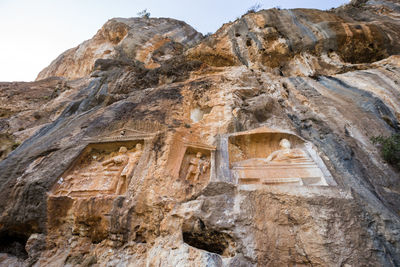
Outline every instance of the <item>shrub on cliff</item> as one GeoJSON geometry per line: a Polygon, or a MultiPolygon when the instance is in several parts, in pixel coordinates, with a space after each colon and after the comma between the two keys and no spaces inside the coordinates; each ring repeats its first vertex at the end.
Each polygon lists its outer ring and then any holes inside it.
{"type": "Polygon", "coordinates": [[[147,9],[145,9],[137,13],[138,16],[142,18],[147,18],[147,20],[150,16],[151,15],[150,12],[147,11],[147,9]]]}
{"type": "Polygon", "coordinates": [[[256,13],[257,12],[261,9],[262,5],[258,3],[256,3],[247,10],[246,14],[252,13],[256,13]]]}
{"type": "Polygon", "coordinates": [[[382,155],[385,161],[392,165],[398,170],[400,170],[400,134],[393,134],[393,135],[389,137],[385,137],[381,136],[375,137],[372,138],[372,142],[379,145],[382,155]]]}

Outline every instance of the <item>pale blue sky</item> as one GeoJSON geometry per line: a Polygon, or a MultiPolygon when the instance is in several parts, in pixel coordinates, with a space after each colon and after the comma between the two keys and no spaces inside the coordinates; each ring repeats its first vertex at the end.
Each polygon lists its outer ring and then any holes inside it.
{"type": "Polygon", "coordinates": [[[214,32],[224,23],[234,20],[246,12],[248,8],[259,2],[265,9],[274,7],[289,8],[301,7],[306,8],[328,9],[349,2],[345,0],[229,0],[204,0],[200,1],[178,0],[159,1],[153,0],[0,0],[0,81],[31,81],[35,79],[39,71],[45,67],[60,54],[68,49],[76,46],[85,40],[90,39],[107,20],[114,17],[134,17],[140,11],[147,8],[152,17],[168,17],[183,20],[202,33],[214,32]]]}

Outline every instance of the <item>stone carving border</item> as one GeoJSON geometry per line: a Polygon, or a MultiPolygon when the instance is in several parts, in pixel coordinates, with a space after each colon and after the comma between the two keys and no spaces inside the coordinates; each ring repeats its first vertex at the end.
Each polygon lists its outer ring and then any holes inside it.
{"type": "Polygon", "coordinates": [[[157,122],[143,121],[131,121],[119,129],[115,130],[108,134],[96,137],[92,137],[84,139],[85,142],[92,143],[112,142],[123,141],[148,140],[153,138],[157,135],[164,130],[164,126],[157,122]]]}
{"type": "Polygon", "coordinates": [[[201,149],[207,150],[212,151],[210,152],[216,151],[216,147],[215,146],[211,146],[196,142],[184,142],[184,147],[185,145],[186,149],[189,147],[191,147],[201,149]]]}
{"type": "Polygon", "coordinates": [[[192,148],[196,149],[205,150],[209,151],[210,167],[210,174],[209,181],[211,181],[215,175],[215,156],[216,146],[212,146],[197,142],[192,142],[184,141],[183,144],[184,147],[183,152],[180,156],[179,161],[179,167],[177,170],[177,174],[176,174],[178,177],[181,170],[183,160],[188,150],[188,149],[192,148]]]}
{"type": "MultiPolygon", "coordinates": [[[[137,128],[140,128],[144,130],[150,130],[154,129],[154,125],[150,124],[143,123],[139,125],[140,127],[123,127],[108,134],[95,137],[92,137],[83,139],[84,146],[82,148],[74,159],[56,180],[57,181],[52,187],[49,192],[51,195],[60,178],[66,173],[74,169],[77,162],[89,147],[95,145],[99,145],[108,143],[127,142],[141,142],[143,145],[143,153],[149,149],[145,147],[162,131],[160,130],[156,132],[146,132],[137,130],[137,128]]],[[[161,129],[161,127],[155,127],[158,129],[161,129]]],[[[80,196],[85,194],[77,194],[80,196]]]]}
{"type": "Polygon", "coordinates": [[[230,143],[231,138],[237,137],[245,135],[260,134],[284,134],[292,136],[296,138],[301,141],[303,145],[303,149],[307,151],[308,154],[315,163],[319,167],[323,174],[326,182],[329,186],[337,186],[336,182],[330,173],[323,161],[318,154],[317,150],[313,144],[305,140],[296,134],[288,130],[272,129],[265,127],[261,127],[252,130],[227,134],[220,136],[220,138],[216,158],[218,166],[217,170],[217,174],[216,178],[219,180],[228,182],[233,183],[237,183],[234,178],[231,172],[230,163],[230,156],[228,152],[228,147],[230,143]]]}
{"type": "Polygon", "coordinates": [[[87,144],[100,143],[111,142],[126,141],[147,140],[153,139],[159,132],[153,133],[148,133],[136,132],[129,129],[123,128],[121,130],[115,131],[110,134],[112,136],[108,136],[89,138],[83,140],[89,143],[87,144]]]}

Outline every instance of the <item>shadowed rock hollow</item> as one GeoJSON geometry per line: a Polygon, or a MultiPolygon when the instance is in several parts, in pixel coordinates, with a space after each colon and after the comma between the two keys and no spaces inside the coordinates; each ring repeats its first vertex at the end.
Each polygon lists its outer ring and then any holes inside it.
{"type": "Polygon", "coordinates": [[[272,9],[246,14],[236,21],[225,24],[215,33],[205,38],[184,22],[162,18],[118,18],[108,21],[93,38],[63,53],[38,75],[37,81],[29,83],[0,83],[0,259],[0,264],[6,266],[110,266],[119,265],[142,266],[400,266],[400,179],[398,171],[384,161],[378,148],[371,143],[371,137],[399,133],[400,105],[400,4],[396,1],[359,1],[328,11],[300,9],[290,10],[272,9]]]}

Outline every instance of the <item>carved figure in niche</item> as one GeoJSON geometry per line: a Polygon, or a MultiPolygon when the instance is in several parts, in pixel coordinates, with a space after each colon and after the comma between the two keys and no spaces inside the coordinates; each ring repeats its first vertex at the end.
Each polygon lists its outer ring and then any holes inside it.
{"type": "Polygon", "coordinates": [[[121,175],[122,180],[118,185],[116,193],[119,194],[124,186],[126,186],[127,182],[127,180],[132,174],[141,156],[143,151],[142,148],[142,144],[138,143],[135,147],[135,151],[130,153],[129,154],[128,161],[121,173],[120,177],[121,175]]]}
{"type": "Polygon", "coordinates": [[[128,168],[129,163],[130,159],[127,153],[127,151],[128,151],[126,147],[120,147],[118,155],[102,163],[102,165],[106,167],[105,168],[106,174],[110,171],[117,171],[121,169],[119,168],[123,168],[122,172],[120,174],[121,179],[118,179],[117,183],[116,192],[118,194],[120,194],[123,187],[126,183],[127,166],[128,168]]]}
{"type": "Polygon", "coordinates": [[[132,173],[136,165],[140,158],[143,151],[142,150],[142,144],[138,143],[135,147],[135,151],[130,153],[129,154],[129,158],[128,162],[121,173],[121,177],[129,177],[132,173]]]}
{"type": "Polygon", "coordinates": [[[118,168],[123,168],[120,174],[121,179],[118,182],[116,190],[116,193],[119,194],[121,193],[123,187],[126,186],[127,182],[126,180],[129,178],[141,156],[142,152],[142,144],[138,143],[135,148],[135,152],[127,153],[127,147],[121,147],[119,151],[119,155],[116,156],[102,163],[103,166],[105,166],[105,171],[114,171],[113,166],[118,166],[118,168]]]}
{"type": "MultiPolygon", "coordinates": [[[[307,152],[300,147],[296,148],[292,148],[291,143],[288,139],[281,137],[278,150],[272,152],[264,157],[251,157],[245,160],[234,162],[232,164],[232,171],[233,177],[237,180],[239,184],[257,184],[276,185],[280,184],[303,185],[328,185],[320,168],[307,152]]],[[[262,155],[263,147],[257,147],[257,153],[251,154],[255,156],[262,155]]],[[[271,148],[273,143],[265,142],[265,149],[271,148]]],[[[244,143],[243,147],[245,148],[249,143],[244,143]]],[[[242,150],[238,149],[240,153],[242,150]]]]}
{"type": "Polygon", "coordinates": [[[143,150],[142,143],[136,143],[135,149],[128,150],[125,146],[119,146],[116,154],[106,150],[90,150],[82,155],[76,166],[63,175],[58,181],[53,194],[56,195],[81,196],[89,196],[101,193],[104,194],[122,194],[126,191],[127,186],[142,155],[143,150]]]}
{"type": "Polygon", "coordinates": [[[297,148],[293,149],[291,147],[291,143],[286,139],[282,139],[279,144],[279,145],[281,149],[273,152],[267,157],[266,162],[267,164],[271,162],[288,163],[294,163],[303,162],[308,160],[308,158],[306,154],[303,150],[297,148]]]}
{"type": "Polygon", "coordinates": [[[195,157],[192,158],[189,163],[189,166],[186,177],[185,179],[188,180],[193,176],[193,181],[198,181],[199,176],[207,171],[209,164],[208,160],[206,160],[202,159],[202,153],[200,152],[198,152],[195,157]]]}
{"type": "Polygon", "coordinates": [[[127,164],[129,157],[126,153],[127,153],[127,148],[122,146],[119,150],[119,154],[108,160],[102,163],[102,166],[104,166],[105,171],[112,170],[112,166],[121,166],[127,164]]]}

